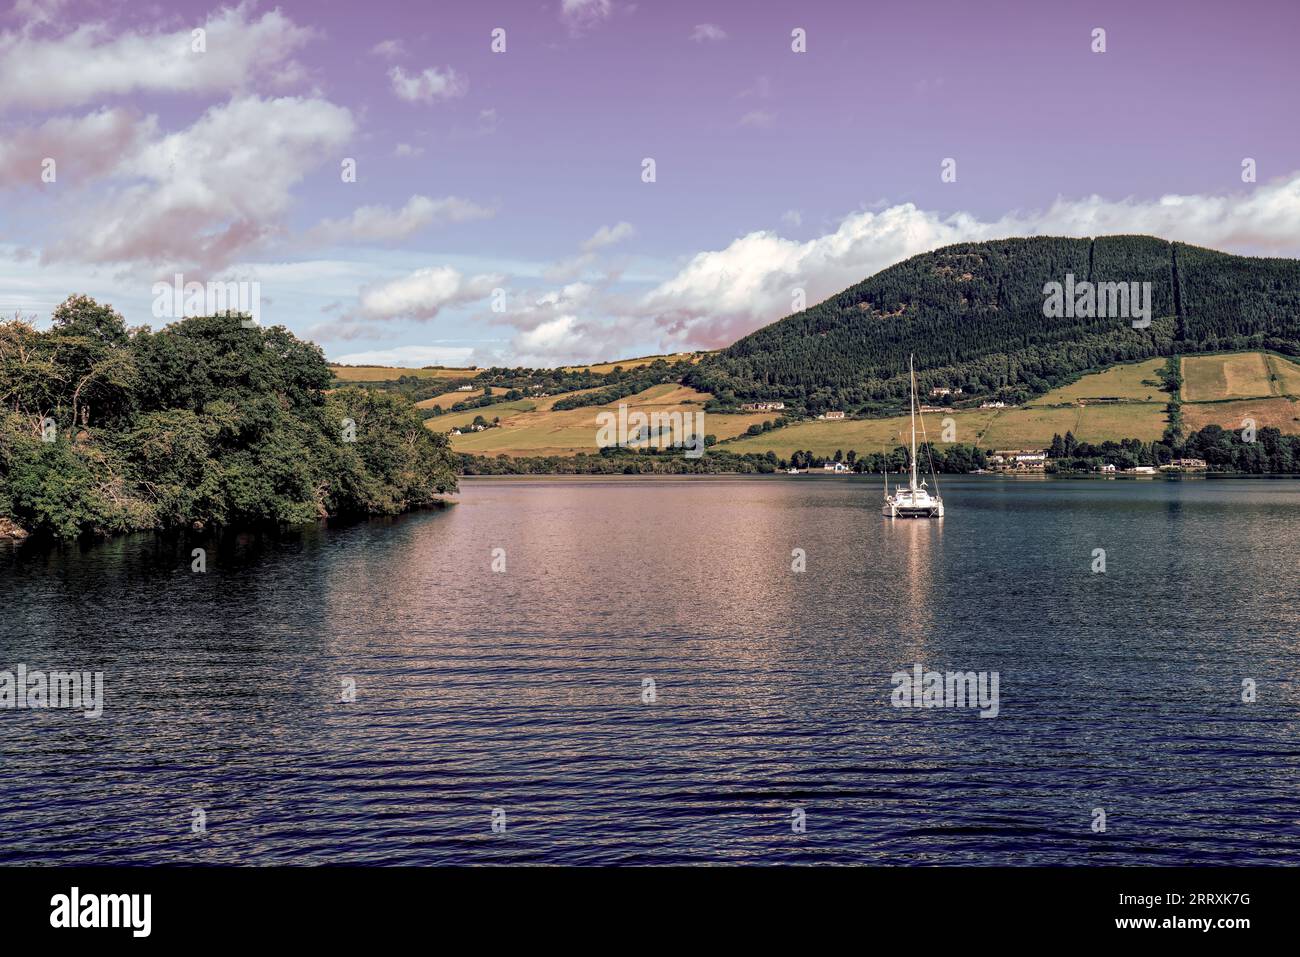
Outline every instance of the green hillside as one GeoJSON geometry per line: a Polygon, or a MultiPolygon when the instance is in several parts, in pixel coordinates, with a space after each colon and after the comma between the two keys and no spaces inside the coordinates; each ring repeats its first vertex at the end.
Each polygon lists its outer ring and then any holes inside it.
{"type": "Polygon", "coordinates": [[[962,387],[967,398],[994,396],[1019,402],[1061,385],[1085,371],[1165,355],[1261,348],[1300,355],[1300,261],[1242,257],[1141,236],[1112,236],[1093,240],[1040,237],[954,245],[905,260],[817,305],[758,330],[719,353],[704,358],[687,376],[686,383],[726,401],[746,399],[779,399],[811,413],[829,409],[878,411],[898,404],[906,396],[907,355],[914,353],[922,392],[934,386],[962,387]],[[1136,330],[1126,318],[1048,316],[1044,314],[1044,284],[1065,281],[1067,273],[1090,283],[1151,282],[1151,327],[1136,330]]]}

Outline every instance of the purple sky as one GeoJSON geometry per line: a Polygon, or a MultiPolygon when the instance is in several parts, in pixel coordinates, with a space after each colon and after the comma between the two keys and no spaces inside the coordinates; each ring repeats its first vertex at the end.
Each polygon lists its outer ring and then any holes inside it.
{"type": "Polygon", "coordinates": [[[0,20],[0,308],[46,316],[65,295],[82,290],[114,302],[132,323],[151,322],[154,280],[257,280],[263,319],[320,341],[332,359],[544,364],[719,345],[789,312],[795,288],[814,302],[905,256],[952,241],[1038,233],[1148,232],[1243,252],[1300,255],[1300,131],[1294,122],[1300,6],[1292,2],[818,2],[409,2],[145,5],[20,0],[0,20]],[[340,162],[356,159],[357,182],[342,182],[340,162]],[[806,30],[807,53],[792,52],[792,29],[806,30]],[[206,29],[206,52],[191,50],[192,28],[206,29]],[[641,182],[643,158],[656,160],[656,182],[641,182]],[[943,159],[956,160],[956,182],[940,181],[943,159]],[[489,49],[496,27],[507,31],[504,54],[489,49]],[[1242,182],[1243,159],[1256,161],[1257,182],[1242,182]],[[1092,30],[1105,29],[1106,52],[1092,52],[1092,30]],[[42,163],[52,158],[58,177],[42,182],[42,163]]]}

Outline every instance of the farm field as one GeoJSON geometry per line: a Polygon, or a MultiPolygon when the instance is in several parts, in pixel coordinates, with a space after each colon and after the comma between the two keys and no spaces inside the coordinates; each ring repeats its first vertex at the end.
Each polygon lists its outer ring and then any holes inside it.
{"type": "Polygon", "coordinates": [[[530,412],[536,408],[537,400],[529,399],[521,399],[455,413],[450,413],[425,420],[425,427],[435,431],[446,432],[471,425],[476,417],[481,416],[489,422],[500,416],[504,423],[521,413],[530,412]]]}
{"type": "Polygon", "coordinates": [[[484,395],[484,389],[480,388],[467,391],[450,391],[415,403],[415,407],[423,409],[439,405],[446,409],[458,402],[468,401],[480,398],[484,395]]]}
{"type": "MultiPolygon", "coordinates": [[[[1166,426],[1163,403],[1132,403],[1083,407],[1039,408],[1031,406],[1007,410],[977,410],[951,413],[956,425],[956,440],[989,450],[1046,448],[1054,435],[1072,431],[1079,439],[1094,442],[1126,438],[1159,439],[1166,426]]],[[[908,442],[910,437],[908,416],[885,419],[851,420],[840,422],[805,422],[727,444],[725,449],[739,453],[772,451],[785,458],[799,448],[820,455],[832,454],[837,449],[854,449],[861,454],[887,450],[908,442]]],[[[939,415],[927,414],[925,420],[930,439],[940,441],[939,415]]]]}
{"type": "Polygon", "coordinates": [[[1277,355],[1265,354],[1271,372],[1275,378],[1274,385],[1278,394],[1286,396],[1300,396],[1300,364],[1277,355]]]}
{"type": "Polygon", "coordinates": [[[1285,396],[1223,402],[1187,403],[1182,406],[1184,430],[1188,432],[1195,431],[1210,425],[1218,425],[1229,430],[1240,430],[1245,427],[1247,418],[1253,420],[1257,428],[1274,427],[1285,433],[1295,434],[1300,432],[1300,402],[1285,396]]]}
{"type": "Polygon", "coordinates": [[[570,371],[589,371],[602,374],[610,372],[615,368],[620,366],[625,369],[633,369],[648,365],[659,359],[663,359],[670,363],[685,360],[697,361],[703,353],[678,353],[671,354],[641,357],[607,362],[584,366],[568,366],[564,368],[570,371]]]}
{"type": "MultiPolygon", "coordinates": [[[[1159,439],[1167,426],[1167,395],[1159,389],[1159,372],[1166,360],[1154,359],[1112,367],[1083,377],[1015,409],[955,411],[956,440],[989,450],[1046,448],[1054,435],[1072,432],[1081,441],[1096,442],[1134,438],[1149,441],[1159,439]]],[[[1238,430],[1249,417],[1260,427],[1273,426],[1290,433],[1300,433],[1300,363],[1263,352],[1184,357],[1183,417],[1185,430],[1193,431],[1211,423],[1238,430]]],[[[523,456],[566,455],[595,450],[598,412],[618,410],[618,401],[605,406],[553,411],[563,394],[540,399],[528,398],[427,420],[426,427],[440,431],[467,427],[476,416],[501,419],[502,427],[452,437],[455,450],[474,454],[523,456]]],[[[823,455],[854,449],[860,454],[891,449],[908,441],[908,417],[836,421],[805,421],[755,436],[745,434],[750,425],[778,418],[775,413],[707,414],[704,430],[725,443],[721,448],[738,453],[771,451],[786,459],[797,449],[823,455]]],[[[710,396],[670,382],[622,400],[632,409],[653,412],[697,412],[710,396]]],[[[482,395],[478,391],[446,394],[424,402],[421,406],[445,405],[482,395]]],[[[927,413],[923,419],[932,440],[941,441],[943,413],[927,413]]],[[[653,356],[590,367],[599,369],[646,364],[653,356]]]]}
{"type": "MultiPolygon", "coordinates": [[[[478,413],[490,420],[495,414],[502,417],[502,427],[452,437],[452,446],[457,452],[494,456],[500,454],[519,456],[569,455],[597,451],[598,414],[603,411],[617,411],[620,402],[626,403],[629,411],[694,413],[700,411],[709,395],[672,383],[651,386],[642,392],[605,405],[555,411],[551,407],[562,395],[540,400],[525,400],[532,408],[502,412],[515,402],[473,412],[438,417],[425,423],[428,427],[446,430],[456,426],[450,423],[462,418],[467,425],[478,413]]],[[[743,433],[750,425],[772,418],[771,414],[705,416],[705,431],[722,439],[743,433]]]]}
{"type": "Polygon", "coordinates": [[[1051,391],[1029,403],[1030,407],[1101,398],[1118,398],[1136,401],[1166,403],[1168,398],[1160,390],[1159,370],[1165,365],[1165,359],[1154,359],[1141,362],[1114,366],[1098,373],[1086,375],[1071,384],[1051,391]]]}
{"type": "Polygon", "coordinates": [[[476,368],[411,368],[380,366],[345,366],[330,364],[337,382],[371,382],[392,381],[404,376],[413,376],[421,378],[435,378],[458,379],[471,378],[482,371],[476,368]]]}
{"type": "MultiPolygon", "coordinates": [[[[887,451],[910,441],[910,419],[906,416],[879,419],[801,422],[756,436],[748,436],[722,446],[728,451],[741,453],[774,451],[779,457],[788,458],[795,450],[807,450],[819,455],[831,455],[838,449],[846,452],[852,448],[861,454],[877,451],[887,451]]],[[[984,430],[998,415],[996,409],[952,413],[957,425],[957,441],[975,443],[984,430]]],[[[942,428],[940,415],[929,413],[922,417],[927,433],[935,443],[940,441],[942,428]]],[[[718,416],[709,419],[709,431],[714,431],[713,423],[724,417],[718,416]]]]}
{"type": "Polygon", "coordinates": [[[1182,361],[1183,386],[1182,397],[1185,402],[1195,402],[1242,398],[1255,398],[1300,393],[1300,367],[1282,358],[1259,352],[1184,357],[1182,361]]]}

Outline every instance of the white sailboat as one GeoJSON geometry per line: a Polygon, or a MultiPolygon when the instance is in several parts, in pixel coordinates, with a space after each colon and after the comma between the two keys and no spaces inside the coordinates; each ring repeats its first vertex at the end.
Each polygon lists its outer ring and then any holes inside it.
{"type": "Polygon", "coordinates": [[[882,515],[889,517],[915,517],[942,518],[944,514],[944,505],[938,493],[938,481],[931,462],[930,476],[935,484],[935,494],[931,495],[924,480],[918,482],[917,446],[916,442],[917,400],[916,384],[912,357],[909,356],[910,395],[911,405],[911,458],[910,481],[906,487],[898,486],[891,496],[888,486],[888,478],[886,472],[885,502],[882,508],[882,515]]]}

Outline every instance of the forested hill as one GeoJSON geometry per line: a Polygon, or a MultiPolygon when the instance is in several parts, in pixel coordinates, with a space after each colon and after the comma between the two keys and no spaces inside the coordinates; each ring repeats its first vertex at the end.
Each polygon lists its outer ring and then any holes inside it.
{"type": "Polygon", "coordinates": [[[721,399],[781,399],[810,411],[870,408],[873,403],[895,404],[906,395],[907,356],[914,352],[922,390],[937,386],[963,387],[965,395],[1021,399],[1060,384],[1083,371],[1118,362],[1177,353],[1262,348],[1300,355],[1300,260],[1242,257],[1144,236],[1110,236],[1093,240],[1041,237],[960,244],[910,258],[813,307],[757,331],[699,364],[686,382],[721,399]],[[1045,316],[1045,283],[1064,283],[1068,273],[1078,282],[1151,282],[1151,327],[1136,330],[1126,318],[1045,316]]]}

